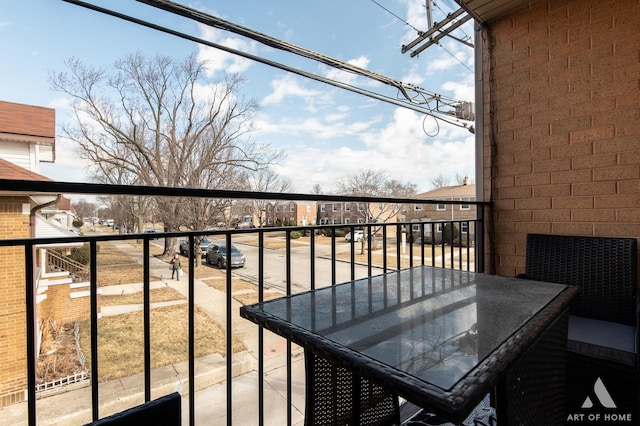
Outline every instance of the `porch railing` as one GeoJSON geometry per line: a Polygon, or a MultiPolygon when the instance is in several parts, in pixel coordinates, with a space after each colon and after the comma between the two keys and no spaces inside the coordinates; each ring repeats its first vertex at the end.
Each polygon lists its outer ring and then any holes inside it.
{"type": "MultiPolygon", "coordinates": [[[[90,357],[90,403],[76,415],[67,413],[77,423],[87,422],[107,416],[117,409],[105,383],[100,382],[100,348],[98,333],[100,313],[98,277],[98,246],[105,242],[141,241],[144,369],[140,379],[141,400],[148,401],[157,397],[168,388],[158,388],[153,381],[151,327],[152,304],[150,299],[153,256],[150,249],[153,240],[160,238],[187,239],[190,249],[186,261],[189,266],[186,278],[188,346],[185,375],[173,384],[173,390],[180,390],[188,408],[183,412],[184,424],[300,424],[304,411],[303,380],[294,370],[300,363],[293,364],[302,355],[290,342],[274,342],[274,336],[238,318],[238,302],[233,299],[234,280],[240,275],[257,286],[257,301],[262,301],[269,290],[285,295],[422,264],[455,269],[483,271],[484,203],[464,201],[465,205],[476,206],[476,219],[418,222],[342,224],[313,226],[132,234],[82,235],[77,237],[0,240],[0,247],[19,246],[24,247],[26,316],[26,351],[27,401],[24,415],[29,425],[45,423],[48,415],[43,399],[37,400],[36,360],[38,311],[34,271],[36,245],[81,241],[89,244],[90,318],[90,348],[82,348],[90,357]],[[196,355],[196,309],[201,302],[196,295],[196,262],[201,260],[195,251],[196,240],[205,235],[212,240],[223,241],[229,247],[248,238],[252,240],[252,264],[256,266],[251,277],[244,269],[232,270],[229,261],[224,271],[224,310],[222,325],[225,331],[224,377],[209,386],[225,390],[212,400],[199,400],[198,393],[204,392],[198,383],[202,368],[196,355]],[[247,341],[248,372],[238,372],[232,343],[237,334],[247,341]],[[452,238],[408,239],[401,238],[412,227],[419,230],[419,235],[438,236],[438,230],[453,227],[466,230],[452,238]],[[362,229],[372,249],[363,250],[355,241],[345,242],[339,231],[349,231],[353,234],[356,229],[362,229]],[[303,247],[294,247],[294,231],[308,233],[303,247]],[[283,248],[271,249],[265,240],[278,237],[283,243],[283,248]],[[320,246],[320,233],[328,235],[320,246]],[[271,358],[269,351],[278,355],[271,358]]],[[[459,204],[440,200],[396,199],[219,191],[170,188],[113,186],[51,182],[0,181],[0,187],[25,193],[38,192],[114,195],[136,195],[213,198],[363,202],[418,204],[459,204]]],[[[142,402],[131,400],[129,406],[142,402]]]]}
{"type": "Polygon", "coordinates": [[[69,272],[74,281],[82,281],[88,279],[89,275],[89,271],[87,266],[68,257],[54,250],[47,250],[47,268],[48,272],[61,271],[69,272]]]}

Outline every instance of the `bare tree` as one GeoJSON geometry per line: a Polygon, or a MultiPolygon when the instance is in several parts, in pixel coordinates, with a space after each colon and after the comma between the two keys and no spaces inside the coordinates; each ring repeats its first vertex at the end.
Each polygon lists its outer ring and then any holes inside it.
{"type": "MultiPolygon", "coordinates": [[[[265,192],[273,192],[284,193],[291,192],[293,188],[293,185],[290,179],[280,176],[271,168],[265,168],[253,172],[249,177],[249,186],[252,191],[265,192]]],[[[266,207],[267,200],[261,199],[252,201],[252,209],[253,217],[257,217],[259,221],[259,227],[264,227],[266,218],[264,214],[266,207]]]]}
{"type": "MultiPolygon", "coordinates": [[[[347,195],[388,198],[409,198],[415,195],[416,191],[416,185],[411,183],[402,183],[396,180],[390,180],[384,172],[372,170],[363,170],[354,175],[346,176],[338,182],[338,190],[340,194],[347,195]]],[[[363,218],[365,222],[378,223],[384,223],[397,217],[405,208],[404,204],[392,203],[365,203],[363,211],[363,218]]],[[[372,233],[374,235],[382,228],[373,226],[372,233]]],[[[364,252],[364,238],[363,240],[362,252],[364,252]]]]}
{"type": "Polygon", "coordinates": [[[88,201],[84,199],[78,199],[80,200],[72,201],[72,205],[78,217],[83,218],[90,218],[94,216],[97,206],[95,202],[88,201]]]}
{"type": "Polygon", "coordinates": [[[449,185],[449,178],[445,177],[445,176],[441,174],[437,176],[433,178],[432,178],[431,182],[434,189],[436,189],[444,187],[449,185]]]}
{"type": "Polygon", "coordinates": [[[321,186],[318,184],[314,184],[312,188],[312,194],[321,195],[323,192],[321,186]]]}
{"type": "MultiPolygon", "coordinates": [[[[114,183],[114,178],[123,183],[154,186],[237,189],[243,171],[260,169],[279,158],[280,153],[254,143],[251,138],[251,121],[259,106],[253,101],[244,101],[238,92],[243,80],[239,75],[226,75],[223,81],[206,81],[203,65],[192,55],[180,61],[158,56],[150,60],[137,53],[117,61],[112,71],[95,69],[75,59],[67,61],[68,73],[50,74],[50,81],[53,87],[73,98],[74,124],[63,128],[63,133],[77,143],[80,156],[91,164],[98,181],[114,183]]],[[[226,205],[213,200],[164,198],[159,197],[152,200],[167,231],[173,231],[185,227],[189,229],[202,229],[209,225],[226,205]]],[[[165,255],[175,251],[177,242],[169,239],[165,244],[165,255]]],[[[146,212],[138,211],[139,218],[146,212]]]]}

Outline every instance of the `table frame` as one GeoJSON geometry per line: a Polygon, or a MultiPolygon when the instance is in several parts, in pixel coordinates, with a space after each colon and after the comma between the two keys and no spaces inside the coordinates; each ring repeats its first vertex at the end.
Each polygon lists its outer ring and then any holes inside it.
{"type": "MultiPolygon", "coordinates": [[[[254,322],[265,328],[290,340],[326,359],[388,389],[416,405],[426,408],[454,422],[462,422],[488,393],[495,389],[498,420],[499,424],[558,424],[564,422],[565,411],[564,404],[568,307],[579,290],[573,286],[564,286],[555,297],[460,380],[451,389],[446,390],[414,377],[407,373],[377,361],[262,310],[259,303],[242,307],[240,311],[241,316],[254,322]]],[[[518,280],[520,285],[526,285],[522,280],[518,280]]],[[[459,271],[468,274],[472,272],[459,271]]]]}

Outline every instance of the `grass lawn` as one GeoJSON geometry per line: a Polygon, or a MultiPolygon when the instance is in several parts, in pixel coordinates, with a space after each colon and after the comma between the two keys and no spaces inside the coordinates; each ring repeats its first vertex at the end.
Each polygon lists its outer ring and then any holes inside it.
{"type": "MultiPolygon", "coordinates": [[[[130,255],[119,248],[112,242],[100,242],[97,257],[98,268],[97,272],[98,280],[98,286],[104,286],[134,283],[143,281],[143,265],[139,263],[130,255]]],[[[150,245],[151,256],[162,253],[162,249],[156,246],[150,245]]],[[[159,280],[161,278],[152,274],[151,281],[159,280]]]]}
{"type": "MultiPolygon", "coordinates": [[[[132,375],[142,371],[144,366],[143,339],[143,311],[138,311],[119,315],[103,317],[98,322],[99,380],[103,381],[132,375]]],[[[187,360],[188,354],[188,304],[183,304],[151,309],[151,369],[187,360]]],[[[143,268],[135,259],[112,242],[101,242],[98,257],[98,280],[100,286],[142,282],[143,268]]],[[[215,353],[226,356],[226,330],[197,305],[195,311],[195,356],[199,357],[215,353]]],[[[107,306],[142,303],[143,299],[142,291],[132,294],[101,296],[101,304],[107,306]]],[[[160,302],[186,299],[177,291],[168,287],[150,290],[151,302],[160,302]]],[[[87,360],[87,366],[90,366],[90,321],[80,322],[80,343],[87,360]]],[[[196,270],[196,275],[210,276],[218,272],[201,264],[196,270]]],[[[233,336],[233,352],[245,350],[244,342],[233,336]]],[[[151,255],[159,255],[163,252],[161,247],[150,245],[151,255]]],[[[183,261],[183,269],[188,272],[188,261],[183,261]]],[[[133,247],[141,249],[141,245],[131,242],[133,247]]],[[[151,280],[161,279],[152,275],[151,280]]]]}
{"type": "MultiPolygon", "coordinates": [[[[442,266],[442,247],[437,246],[432,250],[430,246],[425,246],[425,264],[431,264],[432,252],[435,253],[435,266],[442,266]]],[[[396,244],[389,244],[387,247],[387,264],[395,268],[397,260],[397,248],[396,244]]],[[[355,254],[354,258],[356,262],[364,263],[368,263],[368,251],[366,247],[362,255],[360,243],[356,243],[354,247],[355,254]]],[[[372,265],[382,267],[384,259],[382,249],[373,250],[371,257],[372,265]]],[[[458,247],[454,247],[453,252],[454,261],[457,265],[461,258],[464,264],[467,259],[467,249],[463,248],[461,257],[458,247]]],[[[406,268],[410,267],[409,250],[408,245],[405,252],[400,260],[401,268],[406,268]]],[[[413,250],[414,260],[413,264],[418,266],[422,248],[418,245],[414,245],[413,250]]],[[[337,258],[344,260],[351,260],[351,251],[344,251],[336,255],[337,258]]],[[[445,246],[445,253],[446,258],[445,263],[448,265],[451,260],[452,251],[450,246],[445,246]]],[[[470,248],[470,255],[473,257],[474,249],[470,248]]]]}
{"type": "MultiPolygon", "coordinates": [[[[143,371],[144,363],[143,340],[143,311],[129,313],[101,318],[98,323],[99,380],[104,381],[132,375],[143,371]]],[[[188,304],[181,304],[151,310],[150,332],[151,346],[151,369],[187,360],[188,354],[188,304]]],[[[195,306],[195,358],[215,353],[226,356],[226,330],[217,323],[203,310],[195,306]]],[[[80,324],[81,346],[87,358],[87,365],[90,366],[90,321],[85,321],[80,324]]],[[[246,349],[243,342],[234,336],[233,341],[233,353],[246,349]]]]}
{"type": "MultiPolygon", "coordinates": [[[[132,293],[121,295],[101,295],[101,306],[110,306],[132,304],[139,304],[143,303],[143,295],[141,291],[136,293],[132,293]]],[[[186,300],[183,295],[176,290],[170,287],[164,288],[150,289],[150,299],[151,303],[181,300],[186,300]]]]}
{"type": "MultiPolygon", "coordinates": [[[[232,284],[232,297],[237,301],[243,305],[257,303],[258,301],[258,289],[255,284],[239,279],[233,279],[232,284]]],[[[211,287],[222,292],[226,292],[226,280],[222,279],[205,279],[204,282],[211,287]]],[[[263,295],[263,300],[268,300],[283,296],[283,293],[276,290],[265,289],[263,295]]]]}

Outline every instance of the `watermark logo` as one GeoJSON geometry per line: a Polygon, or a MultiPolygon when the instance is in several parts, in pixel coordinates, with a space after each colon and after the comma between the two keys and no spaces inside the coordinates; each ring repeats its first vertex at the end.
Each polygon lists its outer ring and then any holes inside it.
{"type": "Polygon", "coordinates": [[[568,413],[567,422],[581,422],[594,424],[596,423],[601,424],[607,422],[619,424],[629,423],[633,421],[632,413],[620,412],[616,404],[601,378],[598,377],[593,386],[593,392],[587,395],[581,407],[585,412],[568,413]]]}
{"type": "MultiPolygon", "coordinates": [[[[603,407],[608,408],[617,408],[617,407],[605,386],[600,377],[599,376],[594,385],[594,393],[599,402],[603,407]]],[[[587,396],[581,408],[593,408],[594,405],[590,397],[591,396],[587,396]]]]}

